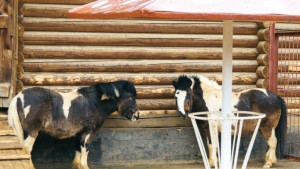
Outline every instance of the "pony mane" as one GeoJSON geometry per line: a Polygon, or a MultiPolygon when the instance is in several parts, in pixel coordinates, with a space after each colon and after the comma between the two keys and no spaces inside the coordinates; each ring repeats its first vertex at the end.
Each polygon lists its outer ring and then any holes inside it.
{"type": "Polygon", "coordinates": [[[195,75],[197,76],[193,76],[190,78],[198,79],[200,81],[201,85],[206,86],[210,88],[212,87],[216,90],[220,90],[222,89],[221,87],[216,81],[208,79],[208,78],[202,75],[195,75]]]}
{"type": "Polygon", "coordinates": [[[136,90],[134,84],[128,81],[114,81],[116,82],[102,83],[97,83],[91,86],[87,87],[83,87],[78,89],[77,92],[83,95],[83,96],[87,96],[91,97],[91,95],[95,95],[95,96],[100,98],[103,99],[113,98],[117,98],[121,97],[124,92],[128,92],[132,93],[133,96],[136,97],[136,90]]]}

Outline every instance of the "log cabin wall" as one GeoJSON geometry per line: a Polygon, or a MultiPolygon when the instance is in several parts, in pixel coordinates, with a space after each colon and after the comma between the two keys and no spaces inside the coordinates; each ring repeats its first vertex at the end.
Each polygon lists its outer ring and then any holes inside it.
{"type": "Polygon", "coordinates": [[[268,89],[269,83],[269,67],[270,41],[270,22],[259,22],[258,25],[259,29],[257,33],[257,36],[259,40],[259,42],[257,46],[258,52],[257,62],[259,66],[258,67],[256,71],[258,79],[256,85],[259,88],[263,88],[268,89]]]}
{"type": "MultiPolygon", "coordinates": [[[[145,140],[141,142],[142,147],[154,144],[146,139],[158,140],[156,152],[151,155],[161,159],[178,160],[195,159],[198,154],[198,148],[189,119],[184,120],[178,116],[175,110],[175,101],[173,97],[174,90],[172,86],[172,80],[183,74],[190,75],[203,74],[221,84],[222,56],[222,22],[175,21],[157,20],[87,20],[66,18],[67,10],[94,0],[23,0],[20,10],[24,16],[20,26],[20,30],[19,57],[20,63],[18,70],[18,91],[34,86],[42,86],[62,92],[66,92],[81,86],[91,85],[97,82],[106,82],[124,79],[132,81],[136,86],[138,94],[137,101],[141,110],[141,119],[134,123],[121,119],[117,115],[113,115],[105,122],[103,132],[110,138],[100,139],[104,142],[111,139],[113,133],[127,134],[127,139],[131,133],[139,132],[145,140]],[[119,128],[132,128],[125,131],[119,128]],[[171,146],[165,147],[172,144],[172,151],[176,151],[171,153],[171,146]],[[172,137],[180,137],[176,141],[172,137]],[[177,145],[182,144],[181,150],[177,145]],[[143,132],[148,133],[146,138],[143,132]]],[[[259,40],[257,36],[258,28],[257,23],[245,22],[235,22],[234,27],[233,72],[233,87],[234,91],[256,87],[258,77],[256,73],[258,66],[257,60],[258,52],[257,47],[259,40]]],[[[133,158],[149,160],[152,156],[133,148],[132,152],[141,152],[133,158]]],[[[112,157],[101,157],[102,164],[107,160],[111,162],[112,157]]],[[[44,154],[36,153],[33,158],[40,158],[44,154]]],[[[125,163],[131,160],[119,157],[118,162],[124,160],[125,163]]],[[[108,147],[100,147],[105,149],[105,153],[109,154],[108,147]]],[[[127,158],[133,156],[126,154],[127,158]]]]}
{"type": "Polygon", "coordinates": [[[15,74],[16,74],[15,68],[17,64],[17,42],[17,1],[9,0],[0,0],[0,108],[8,107],[10,100],[15,94],[15,84],[16,78],[15,74]]]}

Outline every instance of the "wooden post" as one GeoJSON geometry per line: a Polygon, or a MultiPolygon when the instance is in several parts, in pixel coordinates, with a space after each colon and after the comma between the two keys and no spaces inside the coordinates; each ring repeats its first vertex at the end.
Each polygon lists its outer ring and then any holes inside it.
{"type": "Polygon", "coordinates": [[[277,80],[278,62],[278,54],[279,40],[278,36],[276,36],[275,28],[275,24],[273,21],[270,25],[270,47],[269,64],[269,90],[273,92],[277,93],[277,80]]]}

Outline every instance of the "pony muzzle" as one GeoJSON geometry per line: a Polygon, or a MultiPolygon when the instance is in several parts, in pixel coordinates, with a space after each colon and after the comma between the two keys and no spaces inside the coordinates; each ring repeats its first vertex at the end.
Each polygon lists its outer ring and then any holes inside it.
{"type": "Polygon", "coordinates": [[[131,121],[135,121],[139,119],[140,115],[140,113],[141,112],[137,111],[132,115],[131,121]]]}

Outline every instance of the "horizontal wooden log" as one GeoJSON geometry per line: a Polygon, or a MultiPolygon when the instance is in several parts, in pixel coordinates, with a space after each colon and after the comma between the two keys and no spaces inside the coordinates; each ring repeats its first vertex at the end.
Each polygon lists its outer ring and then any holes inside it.
{"type": "MultiPolygon", "coordinates": [[[[24,18],[24,14],[23,13],[19,8],[18,13],[18,22],[21,23],[24,18]]],[[[21,5],[20,8],[22,7],[21,5]]],[[[20,2],[19,0],[18,2],[20,2]]],[[[20,25],[21,25],[21,24],[20,23],[20,25]]]]}
{"type": "MultiPolygon", "coordinates": [[[[182,47],[184,46],[189,47],[222,47],[222,35],[180,34],[158,34],[124,33],[99,33],[77,32],[48,32],[26,31],[23,37],[24,42],[25,40],[25,45],[74,45],[111,46],[157,46],[162,47],[166,46],[177,47],[175,46],[182,47]]],[[[233,38],[233,47],[256,47],[258,40],[257,36],[253,35],[234,35],[233,38]]]]}
{"type": "MultiPolygon", "coordinates": [[[[102,60],[86,60],[82,59],[76,60],[63,60],[59,59],[55,60],[41,59],[27,59],[22,65],[22,66],[26,72],[222,72],[222,60],[110,60],[106,59],[102,60]]],[[[238,72],[253,72],[256,70],[258,65],[256,60],[233,60],[233,71],[238,72]]]]}
{"type": "Polygon", "coordinates": [[[257,46],[257,49],[259,53],[265,54],[269,54],[270,49],[269,51],[269,49],[270,45],[268,41],[260,41],[257,46]]]}
{"type": "Polygon", "coordinates": [[[23,82],[22,81],[18,79],[17,81],[16,79],[16,93],[17,93],[21,92],[24,88],[23,82]]]}
{"type": "MultiPolygon", "coordinates": [[[[174,87],[170,85],[136,85],[137,94],[137,98],[142,99],[148,99],[153,98],[157,99],[166,98],[173,98],[174,96],[174,87]]],[[[63,93],[70,92],[73,90],[77,89],[85,86],[42,86],[42,87],[53,90],[59,92],[63,93]]],[[[253,88],[256,88],[256,85],[233,85],[233,91],[236,92],[253,88]]],[[[24,89],[32,88],[37,86],[25,86],[24,89]]]]}
{"type": "Polygon", "coordinates": [[[140,110],[176,110],[176,100],[174,99],[137,99],[137,104],[140,110]]]}
{"type": "Polygon", "coordinates": [[[277,87],[277,91],[280,96],[287,97],[299,97],[300,95],[300,86],[296,84],[291,85],[293,84],[289,85],[278,85],[277,87]]]}
{"type": "Polygon", "coordinates": [[[260,78],[268,78],[269,76],[269,67],[267,66],[259,66],[256,71],[257,76],[260,78]]]}
{"type": "Polygon", "coordinates": [[[269,41],[270,37],[270,32],[268,28],[264,29],[259,29],[257,33],[257,36],[259,40],[264,41],[269,41]]]}
{"type": "MultiPolygon", "coordinates": [[[[158,118],[165,117],[178,117],[180,116],[177,111],[178,110],[141,110],[139,111],[140,113],[140,119],[158,118]]],[[[124,117],[121,117],[121,116],[118,112],[114,112],[107,118],[112,119],[124,119],[124,117]]]]}
{"type": "Polygon", "coordinates": [[[259,88],[263,88],[268,89],[269,81],[268,79],[260,78],[262,79],[258,79],[256,83],[256,86],[259,88]]]}
{"type": "Polygon", "coordinates": [[[71,0],[73,1],[67,0],[42,0],[44,1],[38,0],[23,0],[25,4],[26,3],[39,4],[75,4],[82,5],[92,2],[94,2],[94,0],[71,0]]]}
{"type": "Polygon", "coordinates": [[[134,122],[129,121],[131,120],[125,119],[106,119],[106,120],[103,125],[104,128],[159,128],[178,127],[187,127],[191,126],[191,122],[189,118],[184,119],[180,117],[167,117],[163,118],[162,116],[162,118],[142,119],[140,119],[134,122]]]}
{"type": "MultiPolygon", "coordinates": [[[[270,26],[270,22],[268,21],[264,21],[266,22],[257,22],[258,27],[262,29],[269,28],[270,26]]],[[[277,24],[277,23],[276,22],[276,24],[277,24]]]]}
{"type": "Polygon", "coordinates": [[[9,97],[10,90],[11,84],[6,82],[5,83],[1,82],[3,83],[0,82],[0,97],[9,97]]]}
{"type": "Polygon", "coordinates": [[[259,54],[257,58],[257,60],[258,64],[262,66],[265,66],[269,65],[269,55],[267,54],[259,54]]]}
{"type": "MultiPolygon", "coordinates": [[[[176,80],[178,76],[184,74],[182,73],[137,73],[139,74],[133,73],[134,74],[128,73],[35,73],[25,72],[24,76],[21,81],[27,86],[42,85],[90,85],[99,82],[109,82],[119,80],[128,80],[132,82],[137,85],[171,85],[173,80],[176,80]]],[[[238,73],[234,72],[232,77],[233,81],[233,84],[244,84],[242,85],[251,84],[255,84],[257,80],[256,73],[238,73]]],[[[220,85],[222,78],[222,73],[184,73],[186,75],[191,75],[200,74],[218,82],[220,85]]]]}
{"type": "Polygon", "coordinates": [[[50,4],[29,4],[25,3],[22,7],[21,11],[22,10],[25,17],[41,17],[60,18],[66,18],[68,10],[69,10],[79,6],[78,5],[74,5],[50,4]]]}
{"type": "Polygon", "coordinates": [[[18,51],[22,52],[24,48],[24,41],[20,38],[18,38],[18,51]]]}
{"type": "Polygon", "coordinates": [[[286,31],[300,31],[300,24],[298,23],[276,23],[275,26],[276,30],[279,31],[281,30],[286,31]]]}
{"type": "MultiPolygon", "coordinates": [[[[63,58],[66,59],[222,59],[222,48],[206,48],[192,47],[188,48],[184,47],[128,47],[94,46],[57,46],[29,45],[25,45],[22,52],[26,58],[59,59],[63,58]]],[[[233,48],[233,59],[256,59],[258,53],[257,49],[253,48],[233,48]]]]}
{"type": "Polygon", "coordinates": [[[24,56],[22,52],[18,52],[18,64],[21,65],[24,61],[24,56]]]}
{"type": "Polygon", "coordinates": [[[17,68],[17,79],[22,79],[24,74],[24,68],[20,65],[18,65],[17,68]]]}
{"type": "MultiPolygon", "coordinates": [[[[180,21],[170,21],[148,20],[89,20],[81,19],[59,18],[45,18],[29,17],[25,17],[23,21],[21,22],[24,27],[26,31],[48,31],[71,32],[101,32],[118,33],[122,32],[131,33],[152,33],[185,34],[222,34],[222,27],[223,23],[221,22],[180,21]]],[[[256,35],[258,30],[256,23],[246,22],[234,22],[234,35],[256,35]]]]}
{"type": "Polygon", "coordinates": [[[3,13],[0,15],[0,29],[7,28],[8,22],[8,15],[3,13]]]}
{"type": "Polygon", "coordinates": [[[19,24],[18,25],[18,36],[19,38],[23,38],[24,34],[24,29],[23,25],[19,24]]]}

